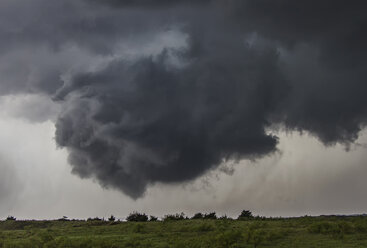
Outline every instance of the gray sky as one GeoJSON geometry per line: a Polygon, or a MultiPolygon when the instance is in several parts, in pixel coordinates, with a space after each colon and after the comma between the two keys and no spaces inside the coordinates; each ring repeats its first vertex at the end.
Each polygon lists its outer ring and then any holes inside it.
{"type": "Polygon", "coordinates": [[[65,215],[73,218],[85,218],[93,216],[106,216],[113,214],[121,218],[136,210],[161,216],[168,213],[185,212],[189,215],[199,211],[217,211],[217,213],[236,216],[242,209],[251,209],[255,214],[271,216],[296,216],[308,214],[350,214],[367,212],[366,182],[365,178],[367,174],[366,157],[367,132],[364,132],[348,152],[341,146],[326,147],[315,138],[307,134],[301,135],[297,133],[279,133],[280,143],[278,147],[280,151],[255,162],[244,160],[234,166],[230,164],[208,173],[190,183],[173,185],[158,184],[148,189],[144,197],[135,201],[118,191],[104,189],[97,183],[92,180],[82,180],[77,176],[70,173],[71,169],[67,162],[67,150],[57,149],[54,140],[55,126],[51,121],[36,123],[19,118],[18,115],[23,103],[29,104],[33,96],[2,97],[0,112],[1,188],[0,194],[1,200],[0,217],[4,218],[10,214],[22,218],[57,218],[65,215]]]}
{"type": "Polygon", "coordinates": [[[245,208],[261,215],[281,215],[286,216],[328,213],[363,213],[366,207],[364,189],[367,111],[366,84],[367,19],[364,13],[365,1],[285,1],[249,0],[153,1],[47,0],[2,0],[0,7],[0,216],[15,215],[21,218],[55,218],[65,215],[77,218],[114,214],[122,218],[135,209],[157,215],[184,211],[188,213],[214,211],[223,214],[235,215],[245,208]]]}

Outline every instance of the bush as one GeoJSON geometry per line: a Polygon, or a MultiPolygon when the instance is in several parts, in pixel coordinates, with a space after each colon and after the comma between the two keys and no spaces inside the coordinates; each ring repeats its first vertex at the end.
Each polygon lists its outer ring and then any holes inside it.
{"type": "Polygon", "coordinates": [[[247,210],[243,210],[239,216],[238,215],[238,220],[248,219],[253,218],[253,215],[251,211],[247,210]]]}
{"type": "Polygon", "coordinates": [[[113,222],[117,219],[112,215],[108,218],[108,221],[113,222]]]}
{"type": "Polygon", "coordinates": [[[69,221],[68,217],[67,216],[63,216],[62,218],[57,219],[57,221],[69,221]]]}
{"type": "Polygon", "coordinates": [[[97,217],[93,218],[88,218],[87,221],[102,221],[102,219],[97,217]]]}
{"type": "Polygon", "coordinates": [[[16,218],[12,216],[8,216],[6,219],[6,221],[16,221],[16,218]]]}
{"type": "Polygon", "coordinates": [[[134,222],[144,222],[148,221],[148,216],[144,213],[143,213],[134,212],[130,214],[126,219],[127,221],[134,222]]]}
{"type": "Polygon", "coordinates": [[[180,213],[180,214],[169,215],[165,215],[164,220],[165,221],[175,221],[187,219],[185,218],[185,214],[184,213],[180,213]]]}
{"type": "Polygon", "coordinates": [[[218,218],[220,220],[232,220],[232,218],[227,216],[228,215],[224,215],[218,218]]]}
{"type": "Polygon", "coordinates": [[[205,214],[203,218],[204,219],[217,219],[216,213],[214,212],[210,212],[212,213],[205,214]]]}
{"type": "Polygon", "coordinates": [[[201,213],[197,213],[190,219],[203,219],[204,215],[201,213]]]}
{"type": "Polygon", "coordinates": [[[149,221],[154,222],[154,221],[158,221],[158,218],[154,216],[151,215],[149,219],[149,221]]]}

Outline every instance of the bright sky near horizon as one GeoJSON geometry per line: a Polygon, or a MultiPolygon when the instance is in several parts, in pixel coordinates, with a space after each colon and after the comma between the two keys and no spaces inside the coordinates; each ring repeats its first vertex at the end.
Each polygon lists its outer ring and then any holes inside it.
{"type": "Polygon", "coordinates": [[[270,216],[294,216],[328,214],[344,214],[365,213],[367,208],[366,180],[367,170],[365,163],[366,158],[367,131],[358,140],[359,145],[352,145],[349,152],[339,145],[333,147],[325,147],[313,137],[306,134],[302,136],[295,132],[287,134],[283,132],[279,133],[280,139],[279,152],[256,161],[245,160],[235,165],[222,166],[218,169],[208,173],[192,182],[181,185],[169,185],[157,184],[148,190],[144,198],[134,201],[119,191],[104,189],[97,183],[90,180],[82,180],[71,172],[71,166],[67,163],[67,150],[57,148],[54,139],[55,127],[52,121],[36,123],[17,117],[17,110],[24,103],[28,104],[32,101],[30,96],[20,96],[0,101],[0,155],[1,159],[0,168],[2,172],[0,176],[0,218],[4,219],[9,215],[13,215],[20,219],[53,219],[67,216],[71,218],[106,217],[112,214],[122,219],[134,210],[160,216],[170,213],[184,212],[191,215],[197,212],[215,211],[220,214],[235,216],[243,209],[251,209],[255,214],[270,216]]]}

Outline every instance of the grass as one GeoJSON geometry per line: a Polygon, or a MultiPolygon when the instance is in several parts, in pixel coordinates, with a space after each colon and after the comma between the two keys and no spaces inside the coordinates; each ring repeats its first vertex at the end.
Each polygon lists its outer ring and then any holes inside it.
{"type": "Polygon", "coordinates": [[[363,216],[346,217],[327,216],[323,217],[275,218],[255,218],[240,220],[221,219],[215,220],[206,219],[152,222],[119,222],[97,221],[19,221],[9,220],[0,222],[0,248],[9,248],[56,247],[100,247],[107,248],[130,247],[183,248],[219,247],[223,248],[248,247],[254,248],[267,247],[305,247],[309,248],[338,247],[367,247],[367,217],[363,216]]]}

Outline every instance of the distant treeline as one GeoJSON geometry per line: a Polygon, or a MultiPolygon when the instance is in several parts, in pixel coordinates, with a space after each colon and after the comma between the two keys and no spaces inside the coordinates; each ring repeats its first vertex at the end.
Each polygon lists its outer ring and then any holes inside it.
{"type": "MultiPolygon", "coordinates": [[[[108,221],[113,222],[118,221],[139,222],[145,222],[152,221],[150,222],[159,221],[174,221],[194,219],[212,220],[221,219],[234,219],[226,215],[218,217],[215,212],[205,213],[199,213],[194,214],[191,218],[184,213],[171,214],[165,215],[162,219],[152,215],[148,216],[147,214],[134,211],[128,215],[125,219],[118,219],[112,214],[108,219],[96,217],[92,218],[88,218],[87,221],[108,221]]],[[[240,214],[236,219],[239,220],[245,220],[255,218],[266,218],[258,216],[254,217],[251,211],[247,210],[243,210],[240,214]]],[[[8,216],[5,221],[16,221],[16,218],[13,216],[8,216]]],[[[59,221],[70,221],[70,219],[66,216],[61,217],[63,218],[57,219],[59,221]]]]}

